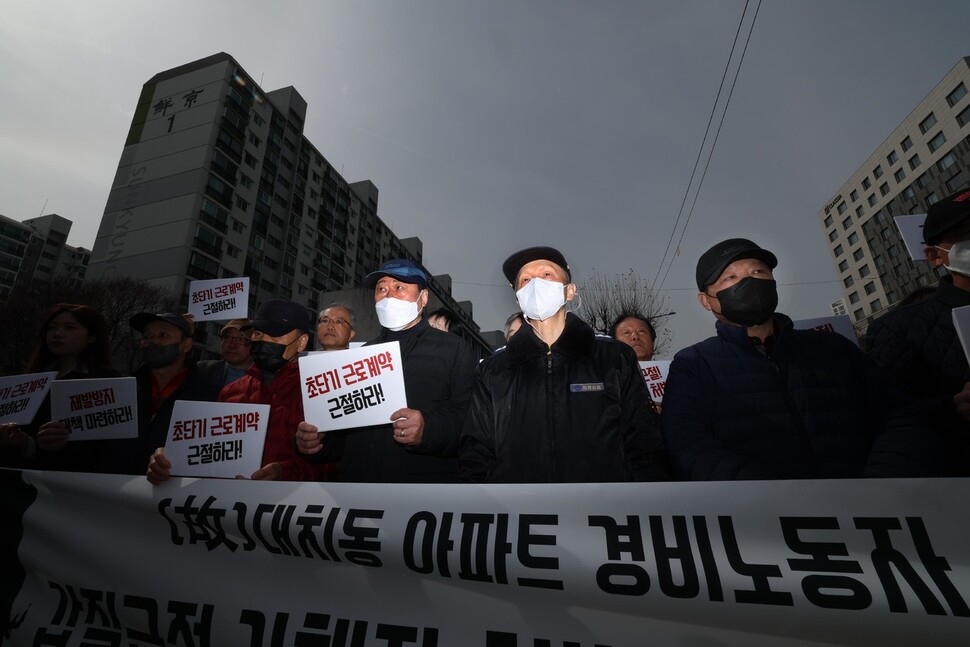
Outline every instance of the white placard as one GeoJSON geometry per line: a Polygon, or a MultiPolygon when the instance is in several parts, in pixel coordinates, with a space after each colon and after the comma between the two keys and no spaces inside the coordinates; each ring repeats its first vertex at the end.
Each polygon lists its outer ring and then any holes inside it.
{"type": "Polygon", "coordinates": [[[138,436],[138,419],[136,378],[132,377],[66,380],[54,380],[51,389],[51,419],[62,421],[71,432],[70,441],[104,439],[134,438],[138,436]]]}
{"type": "Polygon", "coordinates": [[[914,215],[907,215],[895,216],[894,220],[912,260],[915,261],[925,261],[923,237],[923,225],[926,218],[926,214],[916,214],[914,215]]]}
{"type": "Polygon", "coordinates": [[[323,431],[327,431],[390,423],[390,414],[407,406],[402,362],[399,341],[387,343],[305,356],[299,358],[302,395],[306,419],[323,431]]]}
{"type": "Polygon", "coordinates": [[[0,378],[0,423],[28,424],[32,421],[57,374],[56,372],[39,373],[8,376],[0,378]]]}
{"type": "Polygon", "coordinates": [[[171,475],[233,478],[238,475],[247,477],[261,467],[263,450],[271,406],[263,404],[220,403],[180,400],[175,402],[165,447],[165,455],[172,463],[171,475]]]}
{"type": "Polygon", "coordinates": [[[657,404],[662,404],[663,396],[671,362],[668,360],[659,360],[657,361],[645,361],[639,362],[640,371],[647,385],[652,401],[657,404]]]}
{"type": "Polygon", "coordinates": [[[970,342],[970,306],[952,308],[952,313],[953,323],[956,330],[963,349],[966,356],[970,359],[970,350],[968,350],[968,342],[970,342]]]}
{"type": "Polygon", "coordinates": [[[854,328],[848,315],[833,315],[831,316],[798,320],[793,322],[794,329],[803,330],[816,330],[840,334],[859,346],[858,338],[854,328]]]}
{"type": "Polygon", "coordinates": [[[192,315],[195,321],[216,320],[227,320],[248,317],[249,277],[238,277],[209,280],[190,281],[188,311],[192,315]]]}

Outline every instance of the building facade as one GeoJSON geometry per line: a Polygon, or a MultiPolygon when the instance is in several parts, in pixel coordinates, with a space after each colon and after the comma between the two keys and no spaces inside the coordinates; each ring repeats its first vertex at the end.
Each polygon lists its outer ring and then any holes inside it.
{"type": "Polygon", "coordinates": [[[870,321],[915,290],[934,285],[946,270],[934,271],[925,261],[912,261],[893,219],[896,215],[925,214],[929,205],[970,184],[970,57],[963,57],[839,189],[817,214],[828,241],[828,246],[842,284],[844,306],[859,332],[864,332],[870,321]]]}
{"type": "MultiPolygon", "coordinates": [[[[378,216],[378,188],[369,180],[349,183],[303,134],[308,104],[292,86],[265,93],[230,55],[220,53],[155,75],[143,87],[93,249],[88,276],[93,279],[122,275],[145,280],[169,290],[186,304],[190,281],[235,276],[250,278],[250,313],[269,298],[286,298],[303,304],[314,313],[334,299],[327,294],[359,288],[365,275],[389,258],[423,259],[420,239],[399,239],[378,216]]],[[[431,296],[457,313],[463,324],[463,333],[483,354],[489,351],[469,308],[456,302],[447,288],[434,280],[431,296]]],[[[200,340],[214,352],[218,325],[210,322],[200,340]]]]}
{"type": "Polygon", "coordinates": [[[38,286],[47,285],[56,279],[79,283],[84,280],[91,252],[83,248],[70,246],[66,244],[72,225],[71,221],[56,214],[49,214],[19,222],[0,215],[0,302],[6,302],[16,291],[25,291],[38,286]]]}

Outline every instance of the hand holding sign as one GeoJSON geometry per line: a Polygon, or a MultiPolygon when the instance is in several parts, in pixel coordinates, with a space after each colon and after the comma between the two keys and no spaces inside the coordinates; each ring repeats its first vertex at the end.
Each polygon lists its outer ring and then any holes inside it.
{"type": "Polygon", "coordinates": [[[398,410],[391,414],[393,433],[395,441],[403,445],[419,445],[423,437],[424,421],[422,412],[414,409],[405,408],[398,410]]]}
{"type": "Polygon", "coordinates": [[[66,446],[70,438],[70,431],[62,421],[52,420],[40,426],[36,436],[36,440],[38,448],[45,451],[55,451],[61,449],[66,446]]]}
{"type": "Polygon", "coordinates": [[[298,425],[296,439],[298,451],[303,454],[310,455],[318,453],[323,449],[323,445],[318,427],[308,422],[304,421],[298,425]]]}

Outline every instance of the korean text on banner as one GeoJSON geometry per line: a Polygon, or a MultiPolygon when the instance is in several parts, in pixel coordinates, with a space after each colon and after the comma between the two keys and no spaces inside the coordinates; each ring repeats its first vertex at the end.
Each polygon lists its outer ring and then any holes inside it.
{"type": "Polygon", "coordinates": [[[859,342],[858,337],[848,315],[835,315],[830,316],[799,320],[793,322],[794,329],[803,330],[814,330],[826,332],[832,332],[840,334],[848,339],[858,346],[859,342]]]}
{"type": "Polygon", "coordinates": [[[179,400],[175,403],[164,452],[172,463],[171,473],[175,475],[232,478],[238,475],[248,476],[262,466],[262,456],[271,406],[260,404],[219,403],[179,400]]]}
{"type": "Polygon", "coordinates": [[[663,396],[671,362],[668,360],[659,360],[657,361],[645,361],[639,362],[640,371],[647,385],[652,401],[657,404],[662,404],[663,396]]]}
{"type": "Polygon", "coordinates": [[[51,419],[63,422],[71,433],[70,441],[105,439],[135,438],[138,434],[138,420],[136,378],[132,377],[117,378],[62,380],[54,380],[51,389],[51,419]]]}
{"type": "Polygon", "coordinates": [[[0,423],[28,424],[32,421],[49,390],[52,382],[57,376],[56,372],[38,373],[9,376],[0,378],[0,423]]]}
{"type": "Polygon", "coordinates": [[[190,281],[188,313],[193,315],[194,321],[217,320],[226,320],[248,317],[248,307],[249,277],[238,277],[207,280],[190,281]]]}
{"type": "Polygon", "coordinates": [[[307,421],[317,426],[321,432],[389,423],[391,413],[407,406],[400,346],[397,341],[301,357],[299,362],[304,410],[307,421]]]}

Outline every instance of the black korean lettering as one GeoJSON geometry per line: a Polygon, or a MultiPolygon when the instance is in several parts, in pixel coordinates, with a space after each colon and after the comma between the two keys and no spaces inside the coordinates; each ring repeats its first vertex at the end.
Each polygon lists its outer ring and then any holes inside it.
{"type": "MultiPolygon", "coordinates": [[[[323,524],[325,519],[320,516],[325,510],[325,506],[319,505],[307,505],[305,513],[297,516],[295,522],[300,529],[297,536],[297,542],[303,555],[307,557],[317,556],[327,561],[341,561],[333,547],[332,540],[332,535],[328,544],[321,546],[317,539],[316,530],[323,524]]],[[[332,532],[335,519],[339,514],[340,508],[331,508],[326,512],[331,521],[327,524],[332,532]]]]}
{"type": "Polygon", "coordinates": [[[161,647],[165,645],[159,631],[158,614],[158,603],[152,598],[130,595],[125,595],[123,599],[123,606],[126,608],[145,612],[145,620],[141,622],[134,622],[127,625],[125,631],[125,637],[131,644],[147,644],[161,647]],[[147,631],[142,631],[133,627],[143,628],[147,626],[147,631]]]}
{"type": "Polygon", "coordinates": [[[723,602],[724,598],[716,560],[714,556],[712,545],[705,517],[695,515],[692,519],[694,528],[694,534],[697,541],[699,553],[705,576],[709,599],[713,601],[723,602]]]}
{"type": "Polygon", "coordinates": [[[59,633],[53,633],[51,629],[47,627],[40,627],[35,634],[32,645],[35,647],[65,647],[68,645],[73,633],[72,629],[67,629],[63,630],[59,633]]]}
{"type": "MultiPolygon", "coordinates": [[[[558,515],[538,514],[525,514],[520,516],[517,543],[517,556],[520,563],[527,568],[557,571],[559,566],[559,561],[557,557],[544,557],[532,555],[530,548],[536,546],[556,546],[556,534],[543,534],[533,533],[533,526],[554,526],[558,524],[558,515]]],[[[537,578],[520,578],[516,582],[521,586],[562,590],[564,585],[561,580],[537,578]]]]}
{"type": "MultiPolygon", "coordinates": [[[[460,562],[458,577],[465,580],[474,581],[492,582],[498,580],[497,573],[494,578],[489,572],[488,557],[488,544],[491,528],[495,525],[495,544],[507,543],[505,535],[498,535],[498,515],[479,513],[465,513],[460,516],[461,529],[460,562]]],[[[495,555],[496,559],[502,554],[496,551],[495,555]]]]}
{"type": "MultiPolygon", "coordinates": [[[[247,625],[251,628],[249,646],[254,647],[264,647],[264,637],[266,629],[266,618],[261,611],[249,609],[242,609],[240,616],[240,623],[247,625]]],[[[285,612],[276,612],[271,635],[270,647],[284,647],[285,635],[289,614],[285,612]]]]}
{"type": "Polygon", "coordinates": [[[341,549],[345,549],[345,558],[352,563],[363,566],[381,567],[382,563],[379,555],[380,543],[377,539],[380,528],[357,525],[357,521],[372,520],[378,520],[383,518],[383,511],[363,509],[349,509],[343,525],[343,532],[349,539],[338,540],[338,545],[341,549]]]}
{"type": "Polygon", "coordinates": [[[734,530],[732,517],[721,515],[718,519],[725,551],[732,569],[737,573],[751,578],[754,586],[754,590],[735,590],[735,602],[789,606],[794,606],[792,593],[771,590],[769,579],[773,577],[781,578],[781,571],[779,566],[771,564],[762,564],[746,563],[742,558],[734,530]]]}
{"type": "Polygon", "coordinates": [[[661,590],[665,595],[676,598],[695,598],[699,593],[699,580],[687,528],[686,516],[677,515],[672,517],[675,543],[671,546],[667,546],[663,525],[663,519],[659,516],[649,516],[649,523],[658,572],[658,582],[661,590]],[[671,562],[679,562],[683,584],[675,584],[671,562]]]}
{"type": "Polygon", "coordinates": [[[649,575],[641,563],[645,561],[645,556],[639,517],[630,514],[626,518],[627,524],[622,525],[613,517],[602,515],[592,515],[588,517],[588,526],[604,528],[607,550],[607,557],[611,562],[598,567],[596,573],[597,586],[605,592],[616,595],[639,596],[646,594],[650,587],[649,575]],[[632,560],[640,563],[620,562],[628,554],[632,560]]]}
{"type": "Polygon", "coordinates": [[[212,618],[214,607],[210,604],[201,604],[171,600],[168,604],[167,611],[174,616],[169,625],[167,640],[169,644],[182,644],[188,647],[209,647],[210,639],[212,618]],[[190,621],[198,616],[198,621],[190,623],[190,621]],[[197,638],[198,642],[192,639],[197,638]],[[178,638],[182,638],[179,643],[178,638]]]}
{"type": "Polygon", "coordinates": [[[798,554],[809,555],[811,559],[788,559],[789,568],[796,572],[828,573],[807,575],[802,580],[802,590],[809,602],[823,608],[858,610],[868,608],[872,601],[872,594],[860,580],[844,575],[834,575],[830,573],[862,573],[863,569],[857,560],[835,560],[830,558],[850,556],[845,543],[806,541],[800,537],[799,531],[839,530],[838,520],[833,517],[781,517],[780,521],[785,541],[789,548],[798,554]],[[846,591],[846,594],[836,594],[831,591],[846,591]]]}
{"type": "Polygon", "coordinates": [[[405,529],[404,546],[404,557],[405,565],[412,571],[423,574],[431,574],[434,570],[434,539],[437,522],[436,516],[431,511],[421,511],[412,515],[409,519],[405,529]],[[419,558],[415,558],[415,548],[419,548],[419,558]]]}
{"type": "Polygon", "coordinates": [[[79,593],[85,601],[87,612],[84,623],[90,625],[98,625],[102,627],[119,628],[120,624],[115,609],[115,593],[98,590],[81,588],[79,593]]]}
{"type": "Polygon", "coordinates": [[[950,607],[951,612],[954,616],[963,617],[970,617],[970,611],[967,604],[946,574],[951,568],[946,558],[936,555],[930,541],[928,533],[922,519],[918,517],[907,517],[907,524],[910,530],[918,556],[950,607]]]}
{"type": "Polygon", "coordinates": [[[236,529],[243,538],[244,542],[241,546],[244,551],[253,551],[256,547],[256,543],[252,536],[249,532],[247,527],[248,509],[244,502],[236,502],[233,506],[233,511],[236,515],[236,529]]]}
{"type": "Polygon", "coordinates": [[[58,605],[54,613],[51,624],[56,625],[60,625],[77,626],[81,609],[81,604],[75,592],[71,586],[62,586],[56,582],[48,580],[49,587],[56,590],[58,594],[58,605]]]}

